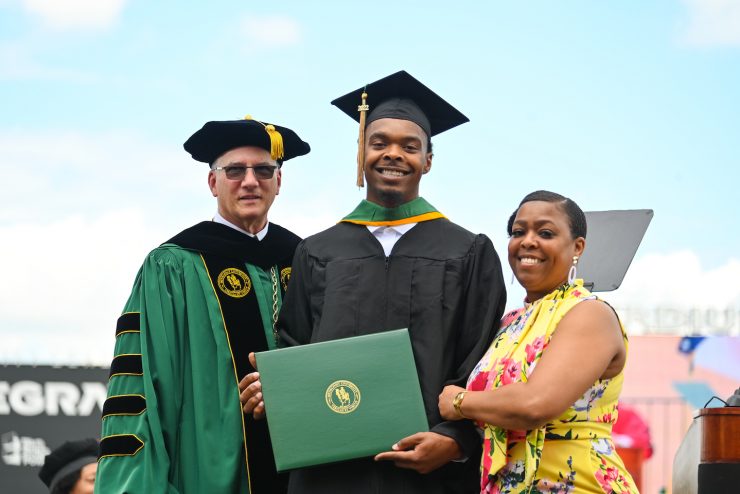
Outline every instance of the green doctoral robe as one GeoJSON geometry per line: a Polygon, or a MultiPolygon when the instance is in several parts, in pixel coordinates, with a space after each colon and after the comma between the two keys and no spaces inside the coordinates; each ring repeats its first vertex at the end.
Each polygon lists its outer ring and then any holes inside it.
{"type": "Polygon", "coordinates": [[[203,222],[186,230],[153,251],[146,258],[136,278],[133,289],[117,325],[114,357],[103,415],[101,450],[95,493],[258,493],[277,493],[285,491],[285,476],[276,474],[266,423],[242,414],[237,381],[253,369],[248,362],[248,352],[276,348],[277,338],[272,326],[290,276],[290,264],[299,237],[273,223],[261,242],[220,223],[203,222]]]}

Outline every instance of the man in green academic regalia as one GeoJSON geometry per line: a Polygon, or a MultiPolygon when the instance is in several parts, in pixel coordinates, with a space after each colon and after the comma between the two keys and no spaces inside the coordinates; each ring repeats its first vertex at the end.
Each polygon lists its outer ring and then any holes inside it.
{"type": "Polygon", "coordinates": [[[278,339],[275,324],[290,274],[293,255],[300,238],[276,224],[267,221],[268,211],[280,189],[282,162],[308,153],[311,147],[290,129],[247,118],[243,120],[208,122],[183,144],[195,160],[210,164],[207,181],[218,206],[214,217],[181,232],[149,253],[138,273],[130,297],[117,323],[107,399],[103,409],[100,455],[95,492],[140,494],[161,493],[284,493],[287,479],[276,473],[266,424],[242,413],[238,388],[239,379],[253,370],[246,357],[251,352],[276,348],[278,339]]]}
{"type": "MultiPolygon", "coordinates": [[[[403,70],[343,96],[331,102],[360,123],[358,163],[358,186],[367,181],[367,198],[336,225],[303,241],[297,248],[290,287],[278,323],[284,343],[298,345],[403,328],[409,330],[430,431],[399,439],[388,451],[369,458],[291,471],[289,493],[303,494],[479,493],[480,436],[471,421],[443,421],[438,412],[438,396],[446,384],[456,383],[462,386],[493,338],[505,305],[505,295],[499,258],[486,235],[476,235],[455,224],[419,195],[419,183],[432,166],[431,137],[468,121],[464,115],[403,70]]],[[[257,373],[242,379],[242,399],[246,411],[259,418],[265,412],[257,373]]],[[[456,163],[463,176],[474,177],[469,164],[456,163]]]]}

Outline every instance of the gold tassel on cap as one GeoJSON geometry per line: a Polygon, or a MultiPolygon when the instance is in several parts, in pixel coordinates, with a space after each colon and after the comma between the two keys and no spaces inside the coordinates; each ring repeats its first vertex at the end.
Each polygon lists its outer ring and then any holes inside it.
{"type": "Polygon", "coordinates": [[[265,126],[265,128],[270,138],[271,146],[270,153],[272,159],[282,159],[284,156],[284,146],[282,136],[275,128],[273,125],[269,124],[265,126]]]}
{"type": "Polygon", "coordinates": [[[364,160],[365,132],[366,114],[369,109],[369,105],[366,104],[367,94],[364,90],[362,96],[362,104],[358,106],[358,110],[360,113],[360,123],[358,143],[357,166],[357,187],[364,187],[364,160]]]}
{"type": "MultiPolygon", "coordinates": [[[[271,124],[265,124],[262,122],[255,120],[255,121],[263,125],[270,139],[270,155],[273,160],[283,159],[284,155],[284,145],[282,136],[276,128],[271,124]]],[[[244,120],[254,120],[248,113],[244,118],[244,120]]]]}

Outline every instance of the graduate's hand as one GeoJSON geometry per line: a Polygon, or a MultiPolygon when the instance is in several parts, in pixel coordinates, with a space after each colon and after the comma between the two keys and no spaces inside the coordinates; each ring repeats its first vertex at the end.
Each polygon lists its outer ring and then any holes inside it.
{"type": "Polygon", "coordinates": [[[447,420],[459,420],[463,418],[456,411],[453,406],[453,400],[458,393],[465,390],[465,388],[452,385],[447,385],[439,396],[438,405],[441,417],[447,420]]]}
{"type": "Polygon", "coordinates": [[[402,439],[392,446],[392,451],[381,453],[375,456],[375,461],[392,461],[400,468],[412,469],[422,474],[428,473],[462,456],[462,452],[457,442],[448,436],[432,432],[420,432],[402,439]]]}
{"type": "MultiPolygon", "coordinates": [[[[258,372],[253,372],[245,376],[239,383],[240,401],[244,412],[252,415],[254,419],[262,419],[265,415],[265,411],[261,385],[258,372]]],[[[254,353],[252,351],[248,356],[251,365],[256,369],[256,361],[254,353]]]]}

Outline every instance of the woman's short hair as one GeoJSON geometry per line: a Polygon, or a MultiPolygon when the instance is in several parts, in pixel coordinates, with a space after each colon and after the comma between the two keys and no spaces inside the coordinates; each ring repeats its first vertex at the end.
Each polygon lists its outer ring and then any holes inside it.
{"type": "Polygon", "coordinates": [[[519,210],[524,203],[535,201],[540,201],[554,203],[559,205],[568,218],[571,234],[574,239],[580,237],[586,238],[587,228],[587,224],[585,215],[581,208],[571,199],[554,192],[543,190],[539,190],[527,194],[522,200],[517,208],[510,217],[507,224],[507,234],[511,236],[514,221],[519,210]]]}

